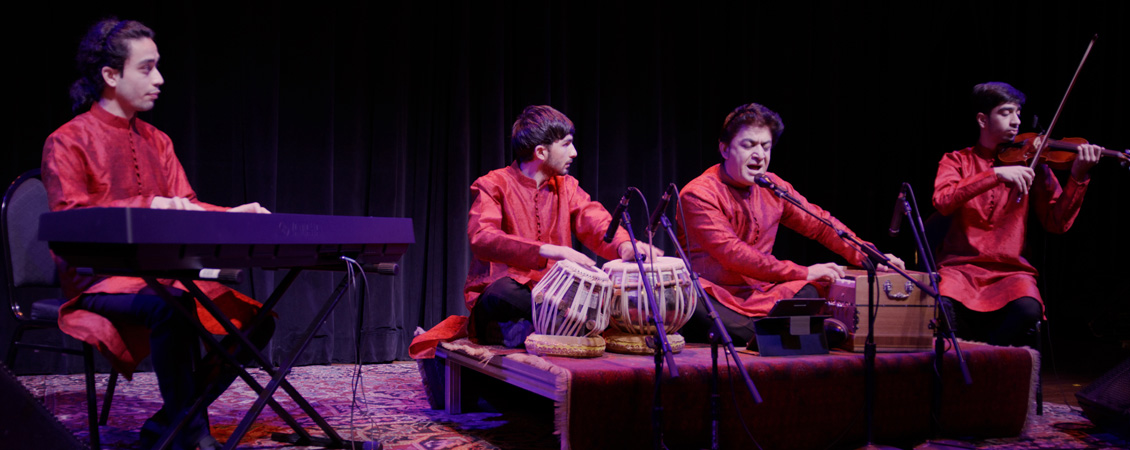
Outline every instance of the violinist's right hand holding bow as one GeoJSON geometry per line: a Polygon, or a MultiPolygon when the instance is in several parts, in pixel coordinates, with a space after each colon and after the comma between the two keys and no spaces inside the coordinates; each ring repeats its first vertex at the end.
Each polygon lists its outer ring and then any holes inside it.
{"type": "Polygon", "coordinates": [[[1034,179],[1034,171],[1026,166],[998,166],[993,169],[998,181],[1017,189],[1021,196],[1027,195],[1029,189],[1034,179]]]}

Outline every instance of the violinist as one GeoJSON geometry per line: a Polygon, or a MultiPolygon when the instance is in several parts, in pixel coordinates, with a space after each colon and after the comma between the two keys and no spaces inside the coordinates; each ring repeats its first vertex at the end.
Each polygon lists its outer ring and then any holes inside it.
{"type": "Polygon", "coordinates": [[[999,151],[1012,143],[1018,132],[1021,108],[1026,100],[1024,94],[1004,82],[989,82],[974,86],[972,99],[980,132],[977,145],[945,154],[939,164],[933,198],[934,207],[952,221],[939,252],[940,295],[950,299],[956,314],[956,331],[960,337],[996,345],[1028,345],[1036,336],[1028,336],[1043,315],[1043,304],[1036,283],[1037,270],[1021,255],[1025,242],[1027,217],[1031,208],[1046,231],[1063,234],[1070,228],[1078,213],[1089,182],[1088,172],[1099,160],[1103,148],[1088,144],[1080,144],[1067,181],[1062,185],[1048,165],[1040,164],[1033,169],[1025,165],[1002,165],[997,157],[999,151]]]}

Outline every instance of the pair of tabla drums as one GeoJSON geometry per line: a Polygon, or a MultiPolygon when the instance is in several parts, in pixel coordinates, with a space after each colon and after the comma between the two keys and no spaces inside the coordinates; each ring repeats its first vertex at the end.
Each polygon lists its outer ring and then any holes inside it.
{"type": "MultiPolygon", "coordinates": [[[[646,340],[657,332],[650,321],[651,310],[637,263],[618,260],[607,262],[601,270],[563,260],[558,262],[532,290],[534,332],[525,341],[527,351],[533,354],[578,357],[594,357],[602,355],[605,349],[616,353],[649,354],[654,352],[646,340]]],[[[672,351],[680,352],[686,341],[676,333],[691,318],[697,302],[697,295],[683,260],[671,257],[660,257],[644,265],[646,275],[652,286],[672,351]]]]}

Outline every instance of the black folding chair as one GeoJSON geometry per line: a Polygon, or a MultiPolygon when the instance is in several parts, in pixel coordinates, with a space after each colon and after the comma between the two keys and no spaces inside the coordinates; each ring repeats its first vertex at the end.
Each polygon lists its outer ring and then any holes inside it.
{"type": "MultiPolygon", "coordinates": [[[[101,414],[98,414],[94,373],[94,352],[91,344],[81,343],[81,349],[25,341],[24,334],[28,330],[58,329],[59,306],[64,302],[55,265],[46,242],[38,240],[39,217],[49,210],[47,194],[38,169],[33,169],[19,176],[7,189],[0,207],[0,232],[2,236],[7,278],[7,301],[16,325],[9,347],[5,364],[14,369],[18,349],[23,348],[82,356],[84,360],[89,421],[90,443],[92,448],[100,448],[100,436],[98,426],[106,424],[118,375],[116,370],[111,371],[101,414]],[[54,297],[43,298],[43,291],[54,292],[54,297]],[[40,295],[28,295],[30,291],[40,295]]],[[[72,339],[64,334],[64,339],[72,339]]]]}

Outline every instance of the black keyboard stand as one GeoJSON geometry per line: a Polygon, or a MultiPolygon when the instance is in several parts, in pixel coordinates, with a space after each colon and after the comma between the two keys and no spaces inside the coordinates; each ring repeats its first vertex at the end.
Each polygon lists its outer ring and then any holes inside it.
{"type": "MultiPolygon", "coordinates": [[[[334,448],[360,447],[380,450],[380,442],[356,443],[342,439],[285,378],[345,293],[349,282],[345,276],[310,324],[300,342],[280,367],[274,367],[250,341],[246,332],[261,326],[302,270],[346,271],[343,255],[382,274],[396,274],[396,262],[414,241],[412,219],[402,218],[284,214],[249,214],[202,211],[157,210],[144,208],[83,208],[42,214],[39,226],[39,239],[49,242],[52,252],[83,273],[139,277],[183,315],[190,318],[209,351],[208,362],[220,360],[227,376],[235,374],[259,395],[223,448],[234,449],[266,405],[271,407],[294,431],[293,435],[277,433],[272,437],[286,443],[334,448]],[[218,308],[195,283],[204,276],[238,281],[242,269],[252,267],[289,270],[242,332],[218,308]],[[229,334],[219,342],[198,320],[195,306],[170,292],[158,279],[173,279],[181,282],[191,294],[229,334]],[[271,397],[280,387],[322,431],[326,437],[314,437],[271,397]],[[239,350],[246,351],[272,379],[264,386],[252,377],[235,358],[239,350]]],[[[186,421],[208,406],[203,399],[219,397],[220,385],[204,386],[201,397],[184,417],[171,418],[177,425],[162,435],[159,448],[167,448],[186,421]]]]}
{"type": "MultiPolygon", "coordinates": [[[[348,280],[345,276],[307,328],[299,344],[284,361],[282,365],[276,367],[247,339],[247,333],[263,321],[268,316],[302,269],[292,267],[250,323],[246,330],[240,331],[190,278],[178,279],[195,299],[209,312],[228,333],[221,343],[197,319],[195,308],[189,308],[179,302],[157,279],[163,277],[158,273],[139,273],[149,286],[180,312],[192,320],[200,337],[206,343],[209,353],[205,358],[218,357],[225,360],[225,370],[233,370],[251,388],[257,393],[258,397],[222,448],[226,450],[235,448],[265,407],[270,406],[292,429],[295,433],[274,433],[271,439],[296,445],[311,445],[329,448],[360,448],[364,443],[345,440],[333,428],[285,378],[322,325],[326,321],[345,293],[348,280]],[[273,395],[280,387],[324,433],[325,437],[313,436],[302,427],[295,418],[273,399],[273,395]],[[264,387],[235,359],[239,349],[249,352],[264,371],[272,377],[264,387]]],[[[174,435],[183,428],[189,418],[205,407],[204,400],[209,395],[202,395],[185,417],[174,418],[178,424],[163,435],[157,448],[168,449],[174,435]]],[[[202,392],[207,393],[219,387],[210,384],[202,392]]],[[[380,444],[369,443],[367,448],[381,449],[380,444]]]]}

